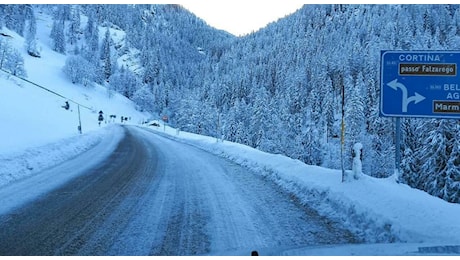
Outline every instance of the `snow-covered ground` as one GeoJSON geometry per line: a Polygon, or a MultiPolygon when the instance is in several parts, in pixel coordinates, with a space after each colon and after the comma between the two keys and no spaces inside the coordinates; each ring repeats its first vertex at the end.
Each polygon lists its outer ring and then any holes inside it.
{"type": "MultiPolygon", "coordinates": [[[[238,144],[183,132],[161,125],[161,127],[148,126],[176,140],[194,145],[210,152],[229,159],[263,174],[302,202],[316,209],[318,213],[341,223],[359,234],[366,244],[316,247],[317,248],[272,249],[271,253],[289,255],[408,255],[441,254],[447,252],[460,254],[460,204],[449,203],[403,184],[397,184],[393,178],[377,179],[362,174],[358,180],[342,182],[341,171],[306,165],[298,161],[279,155],[269,154],[238,144]]],[[[55,91],[67,98],[62,98],[21,80],[0,72],[0,135],[3,139],[0,143],[0,189],[5,189],[18,180],[32,177],[44,169],[55,165],[89,149],[109,135],[119,136],[109,125],[120,122],[120,116],[131,117],[127,124],[139,124],[151,116],[135,111],[133,103],[119,95],[109,98],[104,88],[100,87],[90,88],[70,84],[61,71],[66,57],[50,50],[45,40],[40,42],[42,58],[32,58],[24,52],[22,37],[8,31],[13,36],[12,43],[23,55],[29,80],[55,91]],[[98,125],[97,116],[102,109],[106,118],[111,114],[118,115],[116,122],[109,122],[98,125]],[[66,100],[72,100],[81,104],[80,117],[83,133],[79,134],[77,130],[79,123],[78,106],[70,101],[70,110],[66,110],[61,107],[66,100]]]]}

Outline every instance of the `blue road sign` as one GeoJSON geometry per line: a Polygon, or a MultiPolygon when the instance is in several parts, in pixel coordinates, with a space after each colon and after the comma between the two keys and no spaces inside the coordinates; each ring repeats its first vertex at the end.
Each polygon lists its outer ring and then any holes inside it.
{"type": "Polygon", "coordinates": [[[460,118],[460,77],[458,74],[458,63],[460,63],[460,51],[381,51],[381,65],[380,86],[381,94],[380,113],[382,116],[395,117],[421,117],[444,118],[460,118]]]}

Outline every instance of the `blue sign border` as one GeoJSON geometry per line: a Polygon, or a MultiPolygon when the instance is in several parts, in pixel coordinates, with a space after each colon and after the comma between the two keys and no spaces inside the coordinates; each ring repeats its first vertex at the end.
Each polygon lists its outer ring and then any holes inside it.
{"type": "Polygon", "coordinates": [[[460,51],[425,50],[415,51],[406,51],[382,50],[380,54],[380,116],[391,117],[416,117],[460,119],[460,71],[459,67],[460,57],[460,51]]]}

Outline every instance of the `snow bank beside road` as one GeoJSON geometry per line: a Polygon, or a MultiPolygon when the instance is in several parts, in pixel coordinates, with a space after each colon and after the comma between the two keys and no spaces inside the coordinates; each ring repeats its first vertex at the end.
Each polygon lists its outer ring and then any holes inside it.
{"type": "Polygon", "coordinates": [[[31,176],[37,174],[41,171],[66,161],[94,147],[102,142],[104,138],[109,139],[113,142],[118,142],[121,138],[122,129],[113,125],[101,129],[98,131],[92,131],[81,135],[77,135],[54,142],[47,145],[27,149],[22,151],[10,153],[0,153],[0,178],[0,188],[11,183],[31,176]],[[106,137],[111,135],[111,139],[106,137]]]}
{"type": "Polygon", "coordinates": [[[6,173],[13,179],[2,178],[8,181],[3,187],[0,187],[0,196],[1,200],[0,209],[0,215],[5,214],[18,207],[41,196],[42,195],[62,185],[68,181],[82,174],[99,163],[111,154],[117,148],[118,144],[124,135],[124,130],[118,126],[111,126],[100,130],[84,135],[59,141],[55,143],[34,149],[31,149],[17,156],[2,158],[3,162],[7,162],[9,172],[6,173]],[[57,147],[67,147],[60,149],[54,149],[57,147]],[[33,164],[35,168],[29,166],[33,164]]]}

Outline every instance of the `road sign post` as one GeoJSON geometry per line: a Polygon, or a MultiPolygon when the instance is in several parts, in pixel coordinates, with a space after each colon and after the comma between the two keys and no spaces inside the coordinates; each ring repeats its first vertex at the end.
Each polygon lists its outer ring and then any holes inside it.
{"type": "Polygon", "coordinates": [[[460,77],[458,74],[458,68],[460,60],[460,51],[381,51],[380,95],[380,115],[388,117],[396,117],[396,147],[395,152],[396,178],[397,182],[399,178],[400,152],[400,117],[406,117],[439,118],[447,118],[460,119],[460,77]]]}
{"type": "Polygon", "coordinates": [[[163,115],[162,119],[164,123],[163,122],[164,128],[164,133],[165,131],[166,123],[167,123],[169,119],[167,115],[163,115]]]}

